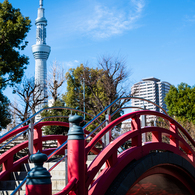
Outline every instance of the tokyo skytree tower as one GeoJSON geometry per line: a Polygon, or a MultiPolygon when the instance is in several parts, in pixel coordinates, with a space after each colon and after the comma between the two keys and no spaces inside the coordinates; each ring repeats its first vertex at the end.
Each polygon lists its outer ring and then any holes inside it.
{"type": "MultiPolygon", "coordinates": [[[[36,20],[35,21],[36,27],[37,25],[36,34],[36,44],[32,46],[32,52],[35,59],[35,84],[37,84],[40,88],[41,94],[39,99],[43,99],[44,98],[42,97],[47,97],[47,60],[49,56],[51,50],[50,46],[46,45],[46,31],[47,21],[45,17],[43,5],[43,0],[39,0],[38,16],[36,20]]],[[[38,111],[46,104],[47,104],[47,98],[45,98],[44,102],[43,103],[36,106],[35,110],[38,111]]],[[[35,121],[38,121],[40,119],[40,115],[35,118],[35,121]]]]}

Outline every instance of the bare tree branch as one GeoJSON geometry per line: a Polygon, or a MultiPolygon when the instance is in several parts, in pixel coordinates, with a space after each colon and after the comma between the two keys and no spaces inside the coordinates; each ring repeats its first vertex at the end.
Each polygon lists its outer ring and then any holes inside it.
{"type": "Polygon", "coordinates": [[[65,75],[63,66],[62,66],[55,61],[51,67],[50,66],[48,75],[48,79],[47,83],[48,81],[49,92],[53,100],[53,102],[57,102],[56,101],[58,98],[60,94],[58,90],[59,90],[60,87],[64,84],[65,80],[65,75]]]}
{"type": "Polygon", "coordinates": [[[35,108],[38,105],[43,103],[46,97],[40,98],[42,93],[44,89],[39,85],[41,84],[35,84],[34,79],[34,77],[30,78],[31,79],[24,78],[21,85],[17,85],[15,88],[15,92],[18,96],[22,102],[22,103],[19,108],[18,104],[12,104],[11,102],[10,106],[12,109],[12,115],[13,113],[16,115],[17,115],[21,122],[26,120],[31,114],[35,114],[36,113],[35,108]]]}

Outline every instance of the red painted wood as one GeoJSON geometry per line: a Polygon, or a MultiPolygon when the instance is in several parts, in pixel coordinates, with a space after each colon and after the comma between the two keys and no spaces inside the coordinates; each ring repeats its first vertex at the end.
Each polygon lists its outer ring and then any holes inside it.
{"type": "Polygon", "coordinates": [[[84,140],[68,140],[68,181],[70,181],[73,177],[77,179],[78,181],[77,189],[76,190],[71,192],[70,194],[73,195],[85,195],[85,171],[86,166],[85,159],[84,140]]]}
{"type": "MultiPolygon", "coordinates": [[[[127,150],[121,153],[118,157],[117,163],[112,167],[106,167],[100,174],[97,179],[93,182],[92,186],[89,190],[88,193],[89,195],[93,194],[94,195],[105,194],[105,193],[118,174],[124,169],[124,167],[128,165],[131,161],[135,159],[137,160],[147,155],[150,151],[155,149],[160,150],[165,150],[170,151],[174,153],[177,152],[177,154],[181,156],[182,155],[182,151],[177,151],[176,152],[175,147],[169,145],[165,143],[157,144],[159,143],[152,143],[139,147],[134,147],[127,150]]],[[[100,170],[98,162],[102,160],[97,158],[99,157],[97,157],[87,172],[89,173],[88,178],[89,178],[86,182],[86,186],[90,186],[90,181],[94,181],[90,174],[93,174],[93,176],[97,175],[95,174],[97,173],[93,172],[97,165],[100,170]]],[[[187,159],[186,155],[185,158],[187,159]]]]}
{"type": "Polygon", "coordinates": [[[53,121],[47,121],[43,122],[40,122],[36,125],[34,126],[37,127],[42,128],[44,126],[60,126],[69,127],[69,123],[67,122],[53,121]]]}
{"type": "Polygon", "coordinates": [[[0,138],[0,144],[6,140],[10,138],[15,135],[17,135],[17,134],[22,132],[26,130],[28,128],[28,124],[27,126],[22,127],[13,131],[6,135],[0,138]]]}
{"type": "MultiPolygon", "coordinates": [[[[45,122],[41,122],[34,126],[34,128],[38,127],[42,128],[40,127],[54,125],[69,127],[69,123],[65,122],[53,121],[47,121],[45,122]]],[[[19,128],[13,131],[6,135],[1,138],[0,139],[0,143],[1,143],[6,140],[14,136],[15,135],[24,131],[28,128],[28,125],[25,126],[20,128],[19,128]]]]}
{"type": "MultiPolygon", "coordinates": [[[[60,143],[64,143],[62,142],[66,141],[67,137],[65,136],[54,135],[42,137],[42,131],[41,129],[43,126],[54,125],[64,126],[68,127],[69,125],[69,123],[56,121],[49,121],[45,122],[41,122],[34,126],[35,129],[34,134],[34,152],[37,152],[38,150],[42,151],[42,141],[51,140],[55,140],[55,139],[60,143]]],[[[10,170],[14,170],[13,169],[14,166],[16,171],[19,167],[17,163],[15,165],[15,161],[13,164],[13,157],[16,153],[25,148],[28,146],[28,141],[24,141],[24,142],[16,146],[15,146],[0,156],[0,164],[2,164],[3,171],[0,174],[0,180],[8,178],[7,174],[11,172],[10,170]]],[[[22,127],[15,130],[2,137],[0,140],[0,143],[10,138],[15,135],[24,131],[28,128],[28,124],[27,126],[22,127]]],[[[63,152],[64,154],[64,148],[62,148],[58,153],[58,154],[63,152]]]]}
{"type": "MultiPolygon", "coordinates": [[[[111,155],[117,151],[118,147],[131,138],[137,136],[138,132],[139,131],[133,131],[131,132],[127,132],[119,137],[115,140],[102,151],[89,167],[87,173],[88,171],[88,179],[86,183],[87,187],[92,182],[94,177],[98,172],[102,165],[109,159],[111,155]]],[[[141,156],[149,154],[147,152],[155,149],[158,150],[166,150],[171,151],[183,157],[195,166],[195,162],[190,160],[178,147],[175,147],[168,144],[156,142],[152,143],[145,144],[148,145],[142,148],[141,156]],[[147,147],[151,147],[150,148],[145,151],[145,147],[146,149],[147,147]]],[[[176,137],[176,139],[180,140],[181,143],[187,147],[188,146],[189,146],[181,137],[166,129],[161,128],[157,127],[148,127],[141,129],[141,133],[152,132],[159,132],[162,134],[169,134],[176,137]]],[[[193,155],[195,156],[195,154],[193,151],[193,155]]],[[[135,158],[136,160],[136,156],[132,156],[135,158]]]]}
{"type": "MultiPolygon", "coordinates": [[[[81,151],[84,146],[84,141],[76,140],[69,140],[68,153],[69,158],[68,161],[68,167],[70,171],[69,176],[69,180],[74,176],[78,181],[78,188],[71,192],[73,194],[85,195],[85,191],[93,181],[94,182],[88,194],[103,194],[121,170],[130,162],[135,159],[139,159],[153,150],[163,150],[170,151],[181,156],[190,162],[195,168],[195,153],[193,150],[183,138],[178,135],[178,128],[186,136],[193,146],[195,146],[195,142],[190,136],[184,128],[173,119],[168,116],[158,112],[152,111],[144,110],[127,114],[120,117],[110,123],[94,137],[86,146],[86,150],[81,151]],[[95,159],[88,168],[85,181],[85,170],[86,154],[92,151],[95,153],[100,153],[94,147],[97,142],[101,142],[101,137],[115,126],[125,120],[132,118],[132,129],[133,131],[125,133],[108,145],[95,159]],[[157,127],[149,127],[141,128],[139,117],[142,115],[155,115],[164,118],[170,122],[170,130],[157,127]],[[133,147],[123,152],[117,156],[117,150],[123,143],[131,138],[133,147]],[[142,146],[141,134],[152,132],[152,142],[146,143],[142,146]],[[104,163],[107,163],[107,167],[102,171],[97,180],[94,181],[95,176],[104,163]],[[170,139],[170,144],[162,143],[162,135],[168,136],[170,139]],[[181,147],[184,152],[183,153],[180,149],[181,147]]],[[[0,175],[0,180],[2,175],[6,175],[13,167],[16,167],[25,160],[12,163],[11,159],[15,153],[26,146],[28,142],[25,142],[20,145],[14,147],[6,153],[0,156],[0,164],[3,164],[4,171],[0,175]]],[[[43,141],[50,138],[49,137],[45,138],[41,136],[41,127],[47,125],[59,125],[59,122],[55,121],[51,121],[47,122],[42,122],[35,126],[35,137],[37,138],[34,142],[35,151],[42,149],[42,145],[37,141],[43,141]]],[[[3,140],[7,139],[16,134],[23,131],[27,126],[14,131],[0,139],[0,144],[3,140]]],[[[64,142],[64,138],[58,138],[58,145],[60,145],[64,142]]],[[[63,126],[68,126],[68,124],[61,122],[63,126]]]]}
{"type": "MultiPolygon", "coordinates": [[[[162,113],[156,112],[157,111],[141,110],[143,111],[138,111],[126,114],[116,119],[109,124],[98,133],[86,147],[86,153],[90,153],[89,152],[101,138],[103,135],[118,124],[130,118],[136,118],[136,114],[137,116],[144,115],[155,115],[163,118],[171,122],[171,123],[176,125],[184,134],[189,140],[192,144],[194,146],[195,146],[195,142],[184,128],[178,123],[175,120],[168,116],[162,113]]],[[[140,124],[138,124],[137,128],[138,128],[140,124]]],[[[136,125],[135,123],[134,125],[136,125]]],[[[136,128],[135,126],[134,128],[136,128]]]]}
{"type": "Polygon", "coordinates": [[[38,151],[42,152],[42,130],[40,126],[36,126],[34,129],[34,139],[38,139],[39,141],[36,143],[34,144],[33,142],[33,153],[37,153],[38,151]]]}
{"type": "Polygon", "coordinates": [[[37,185],[26,185],[26,195],[52,195],[52,185],[50,184],[42,184],[37,185]]]}
{"type": "Polygon", "coordinates": [[[73,177],[74,178],[71,178],[69,182],[63,190],[53,195],[64,195],[68,194],[72,189],[73,191],[73,189],[76,185],[78,181],[77,179],[73,177]]]}
{"type": "MultiPolygon", "coordinates": [[[[179,140],[174,137],[176,136],[170,136],[170,144],[176,147],[179,147],[179,140]]],[[[170,131],[172,131],[174,133],[178,134],[178,129],[176,125],[170,123],[170,131]]]]}
{"type": "MultiPolygon", "coordinates": [[[[90,135],[88,134],[92,133],[84,129],[85,137],[87,136],[85,135],[90,135]]],[[[101,139],[98,141],[102,146],[103,143],[101,139]]],[[[93,138],[96,136],[93,134],[90,136],[93,138]]]]}
{"type": "Polygon", "coordinates": [[[134,131],[139,131],[138,135],[132,138],[132,146],[141,146],[142,144],[142,135],[140,131],[141,130],[140,115],[134,115],[136,116],[132,118],[131,125],[131,130],[134,131]]]}
{"type": "Polygon", "coordinates": [[[158,143],[162,142],[162,135],[160,131],[156,130],[157,131],[153,131],[152,134],[152,142],[160,142],[158,143]]]}
{"type": "MultiPolygon", "coordinates": [[[[157,142],[160,140],[158,135],[158,139],[141,147],[136,147],[129,149],[132,150],[139,150],[127,157],[128,156],[124,155],[126,151],[122,153],[121,154],[117,159],[117,163],[111,168],[107,167],[102,173],[102,182],[100,182],[100,177],[94,182],[90,191],[93,191],[93,194],[97,194],[99,193],[103,194],[109,185],[110,181],[113,181],[114,179],[118,174],[127,164],[129,162],[134,159],[138,159],[146,155],[151,151],[155,149],[156,150],[161,150],[170,151],[183,157],[187,160],[195,167],[195,162],[190,160],[187,155],[182,152],[177,145],[172,145],[160,142],[157,142]],[[123,158],[123,163],[119,161],[123,158]],[[98,189],[98,188],[102,190],[101,193],[98,189]]],[[[108,159],[109,159],[119,146],[127,140],[128,140],[132,137],[137,136],[138,131],[134,131],[132,132],[128,132],[122,135],[105,148],[92,163],[89,167],[87,172],[88,174],[86,183],[86,187],[88,187],[93,180],[94,177],[97,173],[101,167],[106,161],[108,159]]],[[[193,156],[195,156],[195,154],[187,143],[177,134],[169,130],[157,127],[148,127],[141,129],[141,133],[152,132],[158,132],[159,135],[169,135],[180,141],[180,146],[186,147],[191,150],[189,151],[193,152],[193,156]]]]}
{"type": "MultiPolygon", "coordinates": [[[[0,174],[0,180],[4,180],[7,179],[10,172],[17,171],[19,170],[21,162],[22,163],[24,163],[24,161],[17,161],[12,164],[11,160],[13,159],[14,154],[15,154],[21,150],[27,147],[28,147],[28,141],[26,141],[22,143],[15,146],[1,155],[0,158],[0,164],[3,164],[3,170],[0,174]]],[[[67,137],[68,136],[56,135],[48,135],[50,136],[46,136],[42,137],[42,141],[53,140],[59,140],[66,141],[67,137]]],[[[52,149],[43,151],[44,154],[45,152],[48,156],[51,152],[53,152],[55,148],[52,149]]],[[[64,148],[63,146],[59,152],[58,150],[58,154],[63,154],[64,156],[64,150],[66,146],[64,146],[64,148]]],[[[34,140],[34,144],[36,144],[40,141],[37,139],[36,139],[34,140]]],[[[27,162],[28,157],[27,155],[25,162],[27,162]]]]}

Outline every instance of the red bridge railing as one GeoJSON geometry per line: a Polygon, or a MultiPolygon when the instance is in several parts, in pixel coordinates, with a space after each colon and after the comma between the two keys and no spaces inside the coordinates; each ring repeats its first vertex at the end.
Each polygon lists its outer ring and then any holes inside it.
{"type": "MultiPolygon", "coordinates": [[[[93,139],[88,143],[86,143],[85,150],[85,156],[91,151],[97,154],[99,154],[89,166],[86,171],[85,187],[88,191],[88,194],[104,194],[112,182],[116,177],[124,168],[129,163],[134,160],[138,160],[153,151],[168,151],[177,154],[185,159],[195,167],[195,151],[194,153],[195,142],[184,128],[172,118],[165,114],[153,111],[143,110],[124,115],[111,122],[94,136],[92,135],[93,139]],[[95,145],[99,142],[101,143],[101,138],[114,127],[127,119],[131,119],[131,130],[123,134],[114,140],[105,148],[100,152],[95,149],[95,145]],[[160,127],[141,127],[140,115],[151,115],[163,118],[164,120],[168,121],[169,129],[167,129],[160,127]],[[128,141],[132,142],[130,147],[118,154],[118,148],[128,141]],[[146,142],[142,142],[142,134],[151,134],[151,139],[146,142]],[[164,142],[163,137],[168,138],[168,141],[164,142]],[[102,171],[101,168],[105,164],[106,166],[102,171]],[[94,177],[99,173],[98,178],[94,177]]],[[[57,140],[58,146],[59,147],[66,142],[67,136],[59,136],[55,135],[49,136],[42,136],[42,132],[41,128],[46,125],[59,125],[68,127],[68,123],[58,122],[41,122],[34,126],[35,135],[33,151],[35,152],[40,151],[48,155],[56,150],[53,148],[45,150],[42,149],[42,142],[48,140],[57,140]]],[[[15,146],[0,156],[0,163],[4,167],[0,175],[0,180],[6,179],[7,175],[18,168],[20,164],[26,162],[28,158],[28,156],[22,158],[15,162],[13,160],[13,155],[28,145],[28,141],[26,141],[16,146],[15,146]]],[[[29,126],[26,126],[15,130],[0,139],[0,143],[26,130],[29,126]]],[[[77,185],[77,178],[72,178],[67,186],[62,190],[61,194],[65,194],[77,185]]],[[[56,154],[63,154],[66,144],[55,153],[56,154]]],[[[83,127],[88,127],[88,124],[83,127]]],[[[87,160],[87,157],[83,158],[87,160]]]]}
{"type": "Polygon", "coordinates": [[[114,179],[131,161],[140,159],[148,154],[153,151],[169,151],[173,153],[177,154],[183,157],[195,167],[195,153],[193,149],[183,138],[180,133],[181,132],[188,140],[193,147],[195,146],[195,142],[183,127],[172,118],[164,114],[153,111],[143,110],[124,115],[108,124],[104,129],[98,133],[86,147],[86,154],[94,147],[98,140],[107,132],[123,121],[131,118],[131,131],[129,131],[120,136],[109,144],[95,159],[90,165],[87,170],[86,188],[89,188],[88,194],[104,194],[114,179]],[[168,129],[163,128],[159,127],[141,127],[140,116],[142,115],[152,115],[160,117],[168,121],[170,125],[168,129]],[[128,140],[131,140],[131,147],[119,154],[118,153],[118,148],[128,140]],[[142,135],[146,133],[147,134],[152,134],[152,139],[148,142],[142,143],[142,135]],[[97,179],[94,179],[96,175],[104,164],[106,164],[106,168],[104,168],[99,175],[97,179]],[[163,136],[169,137],[169,142],[163,142],[163,136]]]}

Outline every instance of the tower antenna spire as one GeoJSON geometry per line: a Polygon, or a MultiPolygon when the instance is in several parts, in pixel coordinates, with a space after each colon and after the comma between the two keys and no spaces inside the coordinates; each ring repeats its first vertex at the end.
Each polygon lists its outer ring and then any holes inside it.
{"type": "Polygon", "coordinates": [[[39,4],[41,8],[43,5],[43,0],[39,0],[39,4]]]}

